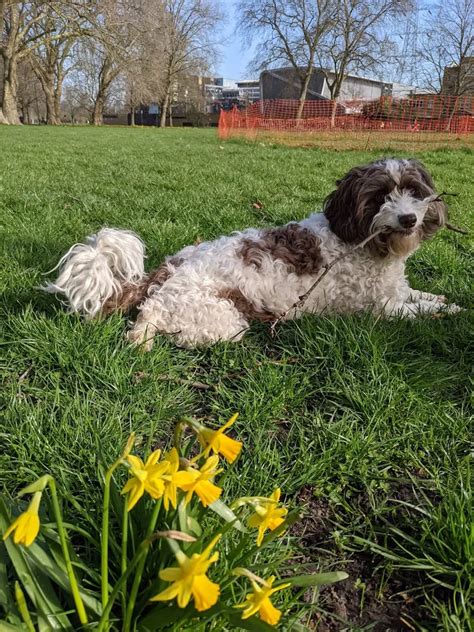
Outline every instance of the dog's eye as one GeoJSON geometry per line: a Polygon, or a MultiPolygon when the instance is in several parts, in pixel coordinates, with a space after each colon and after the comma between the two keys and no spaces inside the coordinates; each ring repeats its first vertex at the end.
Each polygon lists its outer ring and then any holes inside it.
{"type": "Polygon", "coordinates": [[[420,200],[424,199],[425,196],[423,191],[421,189],[417,188],[412,188],[414,189],[410,189],[410,194],[416,199],[420,200]]]}

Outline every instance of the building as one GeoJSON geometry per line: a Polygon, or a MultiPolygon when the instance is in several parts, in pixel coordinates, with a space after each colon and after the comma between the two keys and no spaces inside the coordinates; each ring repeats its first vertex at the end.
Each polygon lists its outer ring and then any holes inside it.
{"type": "MultiPolygon", "coordinates": [[[[385,96],[391,96],[395,86],[399,97],[408,95],[413,88],[360,76],[349,75],[343,80],[339,100],[373,100],[385,96]]],[[[299,99],[301,87],[300,78],[292,67],[283,68],[266,70],[261,73],[260,77],[261,99],[299,99]]],[[[330,99],[331,96],[326,74],[331,82],[335,74],[331,72],[324,73],[321,68],[315,68],[312,75],[306,96],[307,100],[330,99]]]]}
{"type": "Polygon", "coordinates": [[[240,98],[242,98],[248,103],[253,103],[261,99],[261,89],[259,80],[244,80],[236,82],[239,93],[240,98]]]}
{"type": "Polygon", "coordinates": [[[205,85],[206,101],[206,111],[209,113],[215,113],[223,109],[230,109],[235,106],[244,107],[261,99],[260,80],[247,80],[235,81],[222,78],[215,78],[212,82],[205,85]]]}
{"type": "Polygon", "coordinates": [[[444,69],[441,91],[442,95],[453,96],[474,96],[474,56],[463,58],[462,64],[449,66],[444,69]]]}

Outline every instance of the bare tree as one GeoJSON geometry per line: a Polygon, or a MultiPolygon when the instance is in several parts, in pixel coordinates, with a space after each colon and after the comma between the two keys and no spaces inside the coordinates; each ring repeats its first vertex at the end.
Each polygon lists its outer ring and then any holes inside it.
{"type": "Polygon", "coordinates": [[[163,59],[163,10],[164,6],[162,0],[142,0],[140,4],[140,23],[136,28],[133,44],[129,46],[127,62],[122,71],[125,85],[125,100],[130,112],[131,124],[135,125],[135,111],[138,106],[159,101],[162,89],[161,81],[163,73],[162,63],[163,59]]]}
{"type": "MultiPolygon", "coordinates": [[[[325,34],[318,50],[318,58],[325,76],[332,100],[336,100],[340,95],[343,82],[349,72],[366,72],[381,66],[384,60],[388,58],[392,44],[383,28],[388,17],[409,9],[409,0],[372,0],[368,2],[364,0],[338,0],[336,18],[331,27],[325,34]]],[[[337,103],[335,102],[332,111],[332,125],[334,125],[337,103]]]]}
{"type": "Polygon", "coordinates": [[[32,67],[41,84],[45,96],[46,108],[46,123],[51,124],[59,124],[61,120],[61,102],[63,82],[67,73],[72,68],[70,53],[76,38],[79,36],[84,18],[77,12],[72,4],[47,3],[42,10],[38,20],[32,27],[33,32],[38,35],[37,44],[29,58],[32,67]]]}
{"type": "Polygon", "coordinates": [[[135,125],[135,112],[136,108],[143,104],[150,103],[156,96],[159,92],[159,88],[153,67],[153,60],[149,58],[135,58],[124,73],[125,79],[126,102],[130,112],[130,121],[131,125],[135,125]]]}
{"type": "Polygon", "coordinates": [[[33,26],[38,20],[38,14],[41,10],[44,3],[36,3],[34,8],[33,3],[23,2],[17,2],[10,0],[0,0],[0,55],[3,61],[2,90],[2,108],[0,112],[0,124],[20,124],[20,119],[17,104],[18,72],[18,65],[30,54],[30,47],[39,36],[31,31],[33,26]]]}
{"type": "Polygon", "coordinates": [[[69,102],[72,95],[76,95],[82,108],[87,107],[90,113],[90,120],[95,125],[102,125],[105,107],[110,99],[113,86],[119,82],[119,77],[128,69],[131,53],[135,48],[135,40],[143,27],[139,0],[95,0],[87,5],[86,23],[81,30],[83,36],[76,41],[71,49],[70,54],[74,61],[67,83],[69,102]]]}
{"type": "Polygon", "coordinates": [[[28,60],[23,60],[18,67],[17,98],[17,107],[23,123],[27,124],[43,122],[46,116],[45,103],[45,99],[41,84],[34,73],[28,60]]]}
{"type": "Polygon", "coordinates": [[[430,7],[429,13],[420,48],[418,52],[421,61],[423,78],[425,87],[439,93],[442,89],[453,96],[461,96],[474,88],[474,63],[473,59],[474,51],[474,0],[444,0],[443,2],[430,7]],[[443,88],[443,79],[445,83],[443,88]]]}
{"type": "Polygon", "coordinates": [[[173,86],[180,76],[191,74],[202,74],[206,72],[216,52],[216,44],[213,40],[214,31],[222,16],[219,3],[215,0],[163,0],[163,6],[160,18],[163,35],[162,44],[161,77],[161,97],[160,101],[161,111],[160,127],[165,127],[167,113],[171,103],[173,86]]]}
{"type": "Polygon", "coordinates": [[[117,78],[120,72],[120,68],[111,54],[103,47],[102,43],[91,37],[85,37],[75,43],[72,53],[74,58],[74,66],[67,77],[66,84],[69,102],[75,100],[80,108],[88,110],[90,120],[94,125],[102,125],[104,108],[106,107],[110,91],[113,83],[117,78]]]}
{"type": "Polygon", "coordinates": [[[293,68],[300,82],[299,104],[297,114],[298,119],[302,117],[304,105],[313,72],[318,47],[328,32],[334,25],[337,13],[337,1],[333,0],[240,0],[238,7],[240,30],[253,41],[258,40],[257,51],[252,65],[260,70],[283,63],[288,64],[293,68]]]}

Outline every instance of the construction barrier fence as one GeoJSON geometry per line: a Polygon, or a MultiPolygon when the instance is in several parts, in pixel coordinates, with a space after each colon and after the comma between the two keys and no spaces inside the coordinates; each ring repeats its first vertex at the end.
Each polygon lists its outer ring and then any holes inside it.
{"type": "Polygon", "coordinates": [[[356,132],[365,134],[375,132],[377,136],[383,134],[396,138],[408,135],[422,139],[424,135],[448,137],[473,134],[474,130],[474,97],[466,96],[421,95],[416,97],[404,98],[382,97],[376,100],[356,100],[344,101],[316,100],[306,101],[302,104],[297,100],[264,100],[254,103],[243,109],[234,108],[228,111],[221,111],[219,122],[219,138],[243,137],[250,139],[290,136],[299,136],[301,141],[310,136],[330,139],[331,134],[340,138],[356,132]]]}

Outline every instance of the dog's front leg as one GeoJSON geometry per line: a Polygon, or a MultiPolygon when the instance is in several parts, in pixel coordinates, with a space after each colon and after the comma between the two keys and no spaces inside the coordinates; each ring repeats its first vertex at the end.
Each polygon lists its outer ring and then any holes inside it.
{"type": "Polygon", "coordinates": [[[389,317],[397,317],[413,319],[420,316],[438,314],[455,314],[463,310],[462,308],[454,304],[444,304],[437,300],[422,300],[415,302],[403,302],[395,300],[390,300],[386,302],[383,308],[383,313],[389,317]]]}
{"type": "Polygon", "coordinates": [[[407,303],[417,303],[421,301],[425,301],[441,303],[446,303],[446,297],[443,295],[438,295],[410,288],[408,290],[408,296],[407,303]]]}

